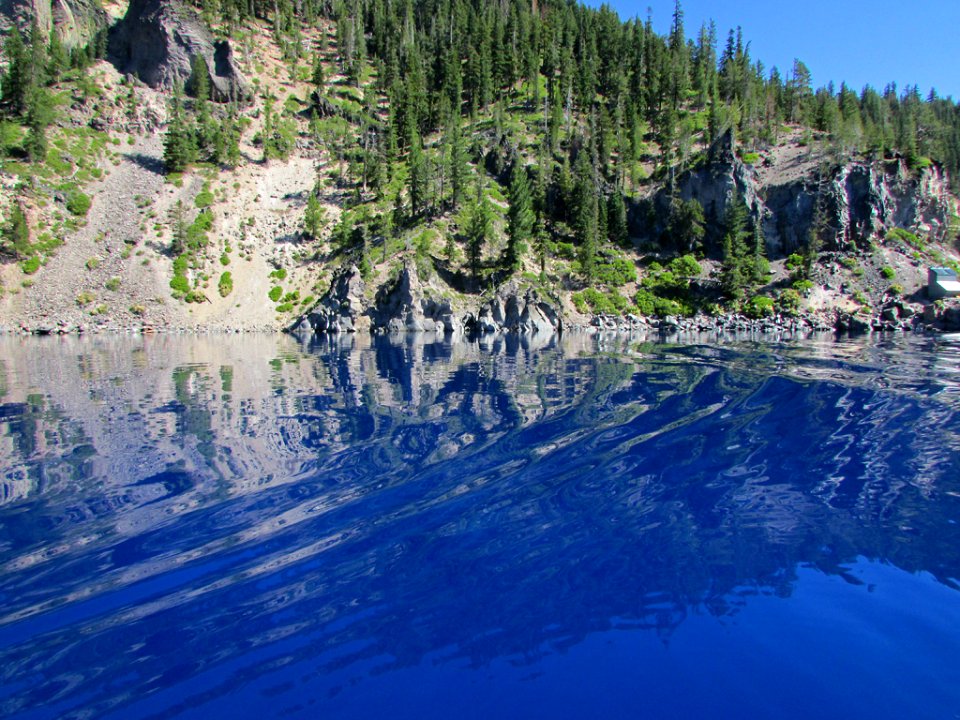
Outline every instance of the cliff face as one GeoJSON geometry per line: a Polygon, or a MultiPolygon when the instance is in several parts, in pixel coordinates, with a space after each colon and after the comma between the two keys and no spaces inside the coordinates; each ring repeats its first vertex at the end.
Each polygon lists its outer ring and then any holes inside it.
{"type": "Polygon", "coordinates": [[[177,83],[186,84],[192,73],[192,60],[198,56],[204,59],[209,70],[211,97],[215,102],[243,101],[250,97],[249,85],[236,65],[229,41],[215,41],[211,33],[194,11],[176,0],[132,0],[124,17],[111,32],[110,53],[121,72],[135,75],[152,88],[169,90],[177,83]]]}
{"type": "MultiPolygon", "coordinates": [[[[768,252],[772,258],[802,250],[819,211],[824,250],[848,251],[866,246],[872,237],[896,227],[942,240],[946,235],[950,217],[956,213],[956,203],[950,194],[946,175],[936,164],[912,173],[901,159],[882,161],[849,161],[842,164],[810,161],[801,173],[762,172],[756,167],[745,163],[734,153],[732,137],[728,134],[716,144],[707,163],[678,177],[675,191],[682,200],[696,199],[703,208],[708,231],[707,243],[719,244],[723,231],[724,215],[736,189],[746,204],[753,220],[761,219],[768,252]]],[[[654,199],[657,221],[654,233],[663,232],[669,212],[670,190],[665,187],[654,199]]]]}
{"type": "Polygon", "coordinates": [[[87,44],[99,33],[106,30],[109,23],[107,14],[101,6],[99,0],[0,0],[0,30],[14,22],[23,30],[27,30],[35,18],[41,30],[48,35],[53,31],[63,45],[68,48],[81,47],[87,44]]]}

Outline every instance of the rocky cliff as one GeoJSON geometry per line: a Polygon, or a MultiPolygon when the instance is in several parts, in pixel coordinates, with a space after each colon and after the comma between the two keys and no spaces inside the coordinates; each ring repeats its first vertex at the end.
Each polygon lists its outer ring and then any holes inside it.
{"type": "Polygon", "coordinates": [[[4,30],[11,22],[15,22],[23,30],[27,30],[35,18],[41,31],[48,35],[54,31],[61,43],[68,48],[82,47],[108,28],[108,17],[98,0],[0,0],[0,30],[4,30]]]}
{"type": "Polygon", "coordinates": [[[234,61],[233,54],[229,41],[215,41],[209,30],[193,9],[175,0],[132,0],[124,17],[112,30],[110,40],[110,53],[121,73],[136,75],[151,88],[168,90],[178,83],[186,84],[193,71],[192,63],[195,57],[203,57],[209,71],[211,99],[217,102],[243,101],[251,96],[249,85],[234,61]]]}
{"type": "MultiPolygon", "coordinates": [[[[919,170],[910,170],[903,159],[837,161],[825,156],[819,157],[799,147],[786,159],[773,153],[746,164],[736,152],[732,133],[727,133],[712,148],[707,162],[678,176],[674,193],[684,200],[697,200],[704,210],[708,244],[718,247],[723,233],[724,215],[736,190],[745,202],[754,221],[761,220],[768,253],[772,257],[784,256],[804,248],[811,228],[819,216],[824,250],[848,251],[866,247],[871,238],[897,226],[941,241],[946,235],[950,218],[957,211],[944,172],[935,164],[919,170]]],[[[663,233],[669,213],[671,192],[668,185],[653,198],[657,218],[652,228],[655,234],[663,233]]],[[[641,235],[650,235],[650,228],[637,227],[633,229],[641,235]]]]}

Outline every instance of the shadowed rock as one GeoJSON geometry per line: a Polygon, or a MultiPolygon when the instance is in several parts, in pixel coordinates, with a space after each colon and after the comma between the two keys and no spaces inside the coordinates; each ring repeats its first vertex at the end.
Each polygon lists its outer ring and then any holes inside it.
{"type": "Polygon", "coordinates": [[[351,266],[336,274],[328,291],[312,309],[290,329],[296,333],[310,333],[327,334],[350,333],[359,331],[365,309],[364,304],[364,283],[357,266],[351,266]]]}
{"type": "Polygon", "coordinates": [[[209,30],[194,10],[176,1],[152,0],[132,0],[124,19],[114,28],[110,40],[110,53],[119,70],[125,74],[134,74],[154,89],[170,89],[177,83],[186,84],[191,77],[193,58],[203,57],[209,71],[211,99],[216,102],[244,101],[251,97],[249,85],[235,64],[229,41],[215,41],[209,30]]]}

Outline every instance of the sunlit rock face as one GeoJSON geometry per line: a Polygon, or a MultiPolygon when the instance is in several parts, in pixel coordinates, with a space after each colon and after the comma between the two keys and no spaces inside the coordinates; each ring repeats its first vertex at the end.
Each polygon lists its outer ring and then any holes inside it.
{"type": "Polygon", "coordinates": [[[16,22],[21,31],[28,31],[34,19],[45,36],[49,36],[54,31],[61,43],[68,49],[83,47],[96,38],[99,33],[106,31],[109,23],[107,14],[96,0],[0,0],[0,29],[4,30],[12,22],[16,22]]]}

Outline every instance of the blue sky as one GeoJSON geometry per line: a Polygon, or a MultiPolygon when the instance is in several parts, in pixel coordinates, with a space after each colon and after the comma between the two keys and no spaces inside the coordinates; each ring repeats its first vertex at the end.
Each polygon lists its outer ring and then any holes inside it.
{"type": "MultiPolygon", "coordinates": [[[[867,83],[882,91],[888,82],[896,82],[899,90],[907,84],[917,84],[924,97],[932,86],[943,96],[952,95],[954,100],[960,100],[960,0],[808,0],[803,3],[780,3],[767,0],[742,0],[736,3],[713,0],[687,0],[682,3],[687,37],[695,37],[703,21],[716,20],[721,52],[729,29],[740,25],[751,46],[751,57],[762,60],[768,71],[775,64],[786,76],[796,56],[811,69],[815,87],[844,80],[858,92],[867,83]]],[[[668,30],[674,7],[673,0],[614,0],[608,3],[625,19],[636,16],[646,18],[648,7],[652,9],[654,28],[661,34],[668,30]]],[[[589,4],[599,7],[599,0],[589,0],[589,4]]]]}

